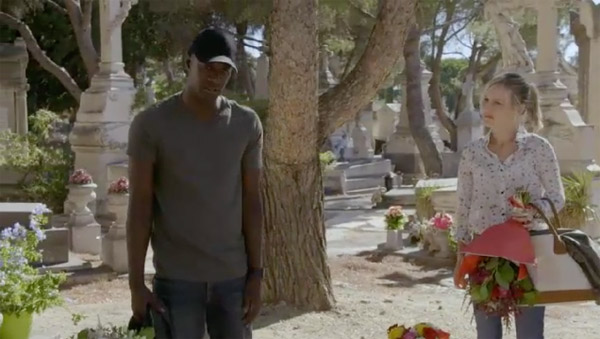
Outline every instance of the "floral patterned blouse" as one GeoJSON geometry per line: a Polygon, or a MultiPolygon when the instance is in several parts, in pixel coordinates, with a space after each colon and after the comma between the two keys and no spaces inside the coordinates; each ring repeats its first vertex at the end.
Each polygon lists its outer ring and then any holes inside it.
{"type": "MultiPolygon", "coordinates": [[[[505,222],[511,215],[511,207],[508,200],[519,189],[525,189],[530,193],[533,203],[540,207],[548,217],[553,216],[549,203],[540,199],[544,197],[549,198],[559,211],[564,205],[565,199],[558,162],[553,148],[547,140],[539,136],[520,129],[516,136],[517,150],[503,162],[488,148],[490,133],[483,137],[473,142],[463,150],[459,164],[457,189],[458,203],[455,226],[455,236],[457,240],[466,243],[470,242],[473,236],[480,234],[488,227],[505,222]]],[[[540,229],[548,227],[540,218],[532,222],[532,229],[540,229]]]]}

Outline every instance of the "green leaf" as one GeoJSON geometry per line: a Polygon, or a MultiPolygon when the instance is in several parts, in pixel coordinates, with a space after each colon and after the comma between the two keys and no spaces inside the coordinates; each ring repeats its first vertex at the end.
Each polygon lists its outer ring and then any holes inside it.
{"type": "Polygon", "coordinates": [[[527,278],[520,281],[519,283],[521,287],[524,291],[530,291],[534,289],[533,283],[529,277],[527,277],[527,278]]]}
{"type": "Polygon", "coordinates": [[[499,269],[500,276],[501,276],[503,281],[510,283],[515,279],[516,275],[514,270],[510,262],[506,261],[499,269]]]}
{"type": "Polygon", "coordinates": [[[535,303],[537,299],[537,292],[533,291],[534,292],[530,292],[524,293],[523,298],[523,302],[528,305],[532,307],[535,303]]]}
{"type": "Polygon", "coordinates": [[[483,301],[482,297],[481,296],[481,286],[475,286],[470,290],[470,294],[474,302],[479,302],[483,301]]]}
{"type": "Polygon", "coordinates": [[[495,279],[498,284],[499,285],[505,289],[509,289],[509,282],[506,280],[505,279],[500,272],[501,271],[496,271],[495,276],[494,274],[495,279]]]}
{"type": "Polygon", "coordinates": [[[490,295],[490,288],[488,283],[482,285],[479,292],[481,297],[482,301],[485,301],[489,299],[490,295]]]}
{"type": "Polygon", "coordinates": [[[498,258],[494,257],[494,258],[489,259],[485,267],[487,270],[491,270],[496,269],[496,268],[498,265],[498,258]]]}

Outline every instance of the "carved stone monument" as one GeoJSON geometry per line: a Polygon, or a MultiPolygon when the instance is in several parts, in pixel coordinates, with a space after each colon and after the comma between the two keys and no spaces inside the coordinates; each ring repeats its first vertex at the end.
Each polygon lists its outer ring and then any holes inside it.
{"type": "Polygon", "coordinates": [[[27,120],[27,92],[29,88],[26,76],[26,70],[28,62],[28,53],[24,42],[21,38],[17,38],[14,44],[4,43],[0,43],[0,131],[7,130],[23,135],[27,133],[28,129],[27,120]]]}
{"type": "Polygon", "coordinates": [[[96,215],[106,215],[107,165],[128,159],[125,153],[131,116],[131,108],[133,103],[135,91],[131,77],[125,73],[122,58],[121,26],[134,2],[133,0],[101,0],[99,4],[100,10],[101,58],[99,71],[92,79],[90,87],[82,94],[79,111],[77,112],[75,124],[69,138],[72,148],[75,153],[75,168],[85,168],[94,178],[98,186],[96,215]]]}

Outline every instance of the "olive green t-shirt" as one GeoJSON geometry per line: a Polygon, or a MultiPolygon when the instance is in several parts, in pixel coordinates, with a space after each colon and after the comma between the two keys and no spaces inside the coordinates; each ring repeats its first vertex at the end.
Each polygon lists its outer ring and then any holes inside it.
{"type": "Polygon", "coordinates": [[[127,153],[130,158],[154,162],[153,226],[151,240],[157,277],[190,281],[213,282],[241,277],[246,273],[247,261],[242,226],[242,168],[256,169],[262,167],[262,149],[263,137],[262,126],[258,116],[253,110],[222,97],[217,115],[211,120],[201,120],[183,104],[181,94],[177,94],[135,116],[130,127],[127,153]]]}

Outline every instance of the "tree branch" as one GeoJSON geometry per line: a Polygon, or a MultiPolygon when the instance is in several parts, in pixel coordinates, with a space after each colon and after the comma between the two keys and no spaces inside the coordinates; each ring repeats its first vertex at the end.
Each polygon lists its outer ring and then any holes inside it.
{"type": "Polygon", "coordinates": [[[363,9],[362,7],[353,0],[349,0],[349,2],[350,6],[358,12],[364,17],[368,19],[376,19],[375,15],[372,14],[363,9]]]}
{"type": "Polygon", "coordinates": [[[82,4],[82,8],[83,16],[82,25],[85,27],[91,27],[92,14],[93,10],[93,0],[84,0],[84,4],[82,4]]]}
{"type": "Polygon", "coordinates": [[[416,6],[416,0],[382,0],[379,12],[366,47],[360,59],[352,71],[337,86],[323,94],[319,98],[319,140],[321,145],[329,135],[346,122],[352,120],[361,109],[372,99],[388,76],[401,55],[407,32],[415,18],[416,6]]]}
{"type": "Polygon", "coordinates": [[[63,7],[54,1],[52,0],[43,0],[51,7],[52,7],[57,10],[62,14],[67,14],[67,10],[63,7]]]}
{"type": "Polygon", "coordinates": [[[0,12],[0,21],[13,29],[18,31],[23,39],[31,55],[40,65],[44,69],[55,76],[79,104],[82,91],[77,84],[66,70],[58,65],[48,57],[39,45],[36,39],[30,29],[25,23],[14,17],[4,12],[0,12]]]}

